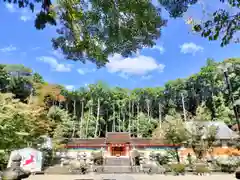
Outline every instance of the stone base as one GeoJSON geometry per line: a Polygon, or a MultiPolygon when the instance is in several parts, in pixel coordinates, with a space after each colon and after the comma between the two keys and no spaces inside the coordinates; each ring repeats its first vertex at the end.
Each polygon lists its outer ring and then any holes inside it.
{"type": "Polygon", "coordinates": [[[108,166],[130,166],[130,158],[128,157],[105,157],[105,165],[108,166]]]}
{"type": "Polygon", "coordinates": [[[132,173],[132,169],[131,166],[104,166],[103,171],[103,173],[132,173]]]}

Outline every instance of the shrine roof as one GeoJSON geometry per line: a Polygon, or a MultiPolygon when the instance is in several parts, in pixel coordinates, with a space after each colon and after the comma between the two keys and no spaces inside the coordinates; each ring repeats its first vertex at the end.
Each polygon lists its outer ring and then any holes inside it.
{"type": "Polygon", "coordinates": [[[76,145],[76,144],[84,146],[85,145],[104,145],[105,143],[105,138],[98,138],[86,139],[72,138],[74,139],[69,139],[69,142],[68,140],[67,145],[71,146],[72,145],[76,145]]]}
{"type": "Polygon", "coordinates": [[[143,138],[131,138],[131,144],[136,145],[144,145],[142,144],[147,145],[163,145],[164,143],[162,139],[157,139],[143,138]]]}
{"type": "Polygon", "coordinates": [[[106,143],[129,143],[131,142],[130,137],[131,139],[130,134],[131,133],[125,132],[108,132],[106,135],[106,143]]]}
{"type": "Polygon", "coordinates": [[[76,145],[87,146],[103,146],[107,144],[122,144],[127,143],[131,144],[135,146],[152,146],[150,145],[157,146],[164,146],[164,141],[161,139],[144,138],[130,137],[130,134],[126,132],[109,132],[106,134],[106,138],[97,138],[85,139],[73,138],[68,140],[67,145],[72,146],[76,145]]]}

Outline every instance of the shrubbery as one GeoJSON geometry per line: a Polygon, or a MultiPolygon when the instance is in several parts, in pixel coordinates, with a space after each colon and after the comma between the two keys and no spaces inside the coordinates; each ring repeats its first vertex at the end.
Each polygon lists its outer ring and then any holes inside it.
{"type": "Polygon", "coordinates": [[[185,164],[175,163],[177,164],[170,164],[171,171],[176,175],[184,175],[185,173],[185,164]]]}
{"type": "Polygon", "coordinates": [[[206,164],[197,164],[196,163],[195,168],[194,170],[197,175],[202,175],[208,173],[210,173],[211,172],[209,168],[208,168],[206,164]]]}

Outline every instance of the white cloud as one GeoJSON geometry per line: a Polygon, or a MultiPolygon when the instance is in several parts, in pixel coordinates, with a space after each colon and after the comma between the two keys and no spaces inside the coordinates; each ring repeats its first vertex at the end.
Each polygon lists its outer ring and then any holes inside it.
{"type": "Polygon", "coordinates": [[[0,49],[1,52],[10,52],[18,50],[17,49],[15,46],[11,45],[0,49]]]}
{"type": "MultiPolygon", "coordinates": [[[[164,49],[163,45],[156,45],[151,48],[147,47],[142,48],[145,49],[156,50],[160,52],[160,54],[163,54],[165,51],[165,47],[164,49]]],[[[139,55],[139,52],[137,52],[136,55],[139,55]]]]}
{"type": "Polygon", "coordinates": [[[54,71],[63,72],[70,72],[72,67],[72,65],[70,64],[66,64],[58,63],[58,62],[55,58],[47,56],[43,56],[38,58],[37,59],[39,60],[50,65],[52,69],[56,70],[54,71]]]}
{"type": "Polygon", "coordinates": [[[21,20],[25,22],[28,21],[32,19],[31,16],[23,15],[21,15],[20,17],[20,21],[21,20]]]}
{"type": "Polygon", "coordinates": [[[65,85],[65,88],[68,90],[73,90],[75,88],[74,85],[65,85]]]}
{"type": "Polygon", "coordinates": [[[86,74],[87,73],[91,73],[96,71],[96,69],[80,68],[76,70],[78,71],[77,72],[82,75],[86,74]]]}
{"type": "Polygon", "coordinates": [[[15,12],[16,10],[13,4],[14,3],[6,3],[5,6],[8,10],[10,12],[15,12]]]}
{"type": "Polygon", "coordinates": [[[57,58],[59,59],[63,59],[64,57],[62,53],[58,50],[54,50],[50,53],[53,55],[57,58]]]}
{"type": "Polygon", "coordinates": [[[181,53],[186,54],[191,54],[195,55],[197,52],[201,52],[205,49],[201,46],[194,44],[196,43],[189,42],[191,43],[185,43],[180,46],[181,53]]]}
{"type": "Polygon", "coordinates": [[[81,69],[77,69],[77,70],[79,74],[84,75],[85,73],[86,72],[81,69]]]}
{"type": "MultiPolygon", "coordinates": [[[[12,3],[6,3],[5,6],[8,10],[9,12],[14,13],[20,14],[19,20],[20,19],[22,21],[26,22],[30,20],[32,20],[33,16],[37,13],[34,13],[30,12],[30,10],[25,9],[27,8],[23,9],[20,10],[19,8],[17,9],[16,9],[14,4],[12,3]]],[[[36,10],[34,11],[36,12],[36,10]]]]}
{"type": "Polygon", "coordinates": [[[118,54],[115,54],[111,57],[109,57],[109,63],[106,64],[106,69],[107,67],[108,71],[113,73],[116,72],[125,73],[129,75],[143,75],[149,72],[156,70],[162,72],[165,66],[165,65],[156,63],[156,60],[151,57],[140,55],[139,56],[130,58],[131,57],[125,58],[118,54]]]}
{"type": "Polygon", "coordinates": [[[155,47],[154,45],[152,49],[155,49],[159,51],[161,55],[162,54],[165,52],[165,48],[161,45],[156,45],[155,47]]]}

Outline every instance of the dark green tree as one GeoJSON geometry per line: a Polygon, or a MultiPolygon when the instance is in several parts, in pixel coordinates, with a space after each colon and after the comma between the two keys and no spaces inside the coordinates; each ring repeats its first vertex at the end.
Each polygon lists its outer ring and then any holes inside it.
{"type": "MultiPolygon", "coordinates": [[[[206,37],[207,38],[211,41],[216,40],[221,40],[221,46],[225,46],[231,42],[238,43],[240,42],[240,38],[238,37],[233,37],[239,32],[240,28],[240,15],[239,11],[240,5],[240,1],[238,0],[219,0],[219,2],[214,6],[218,6],[222,3],[226,3],[231,7],[232,7],[238,10],[237,11],[233,13],[221,8],[214,12],[209,20],[207,20],[201,23],[193,23],[193,30],[200,33],[202,37],[206,37]]],[[[159,0],[159,3],[169,12],[170,16],[174,18],[181,17],[187,11],[190,6],[200,2],[200,0],[159,0]]]]}
{"type": "Polygon", "coordinates": [[[66,59],[68,59],[85,63],[86,60],[93,62],[99,67],[104,66],[108,61],[108,56],[113,54],[118,53],[124,56],[128,56],[140,49],[144,47],[151,47],[155,45],[155,41],[160,37],[161,27],[165,25],[166,21],[161,18],[160,14],[160,10],[153,5],[150,0],[132,0],[128,1],[122,0],[115,1],[111,0],[107,1],[101,0],[91,0],[87,2],[79,0],[59,0],[55,6],[53,6],[50,0],[15,0],[13,1],[9,0],[6,2],[18,3],[20,8],[28,7],[33,11],[36,3],[42,3],[42,8],[35,21],[35,25],[37,29],[44,29],[47,23],[55,25],[57,20],[59,22],[57,31],[58,37],[52,40],[54,49],[61,49],[66,59]]]}

